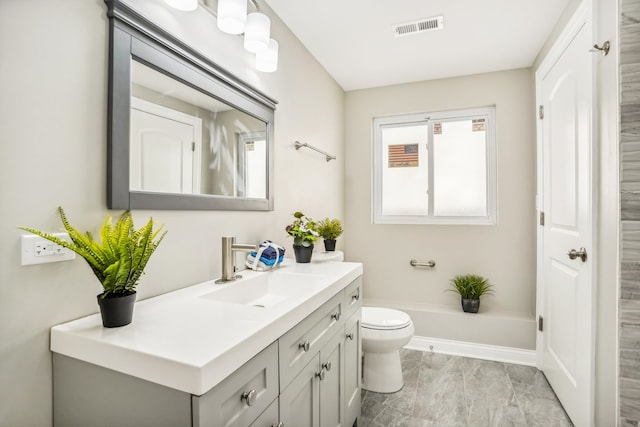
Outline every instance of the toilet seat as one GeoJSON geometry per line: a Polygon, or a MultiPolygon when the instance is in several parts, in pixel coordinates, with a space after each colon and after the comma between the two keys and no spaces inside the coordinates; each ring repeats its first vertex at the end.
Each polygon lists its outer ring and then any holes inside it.
{"type": "Polygon", "coordinates": [[[411,319],[407,314],[401,311],[393,309],[378,307],[362,307],[362,327],[367,329],[382,330],[394,330],[406,328],[411,325],[411,319]]]}

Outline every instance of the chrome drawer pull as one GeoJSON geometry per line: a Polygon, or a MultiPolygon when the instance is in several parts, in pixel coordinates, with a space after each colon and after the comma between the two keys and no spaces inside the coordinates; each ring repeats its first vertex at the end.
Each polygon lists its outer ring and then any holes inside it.
{"type": "Polygon", "coordinates": [[[331,362],[326,362],[322,364],[322,368],[325,369],[327,370],[325,371],[330,371],[331,369],[331,362]]]}
{"type": "Polygon", "coordinates": [[[353,340],[354,338],[354,334],[352,333],[348,333],[347,335],[346,333],[346,338],[350,339],[348,340],[353,340]]]}
{"type": "Polygon", "coordinates": [[[360,297],[359,290],[359,288],[354,295],[353,293],[352,297],[351,295],[352,300],[358,301],[360,297]]]}
{"type": "Polygon", "coordinates": [[[245,401],[247,406],[251,406],[255,403],[256,397],[256,392],[255,390],[251,390],[247,392],[246,391],[242,394],[241,399],[241,400],[245,401]]]}
{"type": "Polygon", "coordinates": [[[333,314],[332,313],[331,318],[337,320],[335,321],[339,321],[340,317],[340,312],[338,312],[333,314]]]}
{"type": "Polygon", "coordinates": [[[319,378],[320,380],[324,380],[325,376],[325,370],[324,367],[321,371],[316,373],[315,376],[319,378]]]}
{"type": "Polygon", "coordinates": [[[303,341],[305,342],[299,344],[299,349],[302,349],[304,352],[308,352],[310,348],[310,344],[308,340],[303,341]]]}

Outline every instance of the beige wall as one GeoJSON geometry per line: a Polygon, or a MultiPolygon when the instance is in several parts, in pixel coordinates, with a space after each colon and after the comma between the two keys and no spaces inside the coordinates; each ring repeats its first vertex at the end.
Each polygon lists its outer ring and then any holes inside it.
{"type": "MultiPolygon", "coordinates": [[[[495,295],[482,298],[481,307],[482,317],[502,317],[508,335],[519,334],[520,340],[503,341],[499,344],[533,349],[535,336],[533,317],[535,312],[535,145],[533,80],[530,68],[517,70],[347,92],[345,105],[346,115],[345,149],[346,155],[345,247],[347,259],[364,262],[364,294],[366,303],[437,312],[460,313],[456,321],[462,322],[455,337],[441,337],[466,341],[495,344],[496,331],[489,329],[464,333],[464,326],[471,318],[462,314],[455,294],[446,291],[449,281],[455,274],[474,273],[488,277],[495,286],[495,295]],[[478,107],[496,105],[498,200],[498,224],[494,226],[417,225],[373,225],[371,219],[371,199],[372,119],[379,116],[478,107]],[[410,259],[435,260],[438,266],[433,270],[415,269],[408,264],[410,259]],[[518,321],[509,322],[508,317],[515,317],[518,321]]],[[[431,325],[417,326],[416,335],[439,337],[438,319],[431,318],[431,325]]]]}
{"type": "MultiPolygon", "coordinates": [[[[25,267],[20,267],[20,224],[57,232],[61,227],[55,208],[62,204],[75,226],[96,231],[108,211],[106,207],[106,144],[108,29],[105,3],[101,0],[1,0],[0,7],[0,180],[2,187],[0,239],[0,426],[51,426],[52,388],[49,330],[51,326],[97,312],[96,296],[100,286],[83,260],[25,267]]],[[[275,119],[275,211],[266,213],[227,212],[134,211],[134,218],[141,223],[150,215],[168,228],[168,235],[151,260],[138,290],[141,299],[220,276],[220,237],[233,234],[243,243],[269,238],[285,244],[292,251],[284,230],[294,210],[301,210],[313,217],[343,216],[343,139],[344,129],[343,92],[278,19],[273,20],[274,37],[280,41],[280,65],[277,73],[264,74],[253,71],[252,56],[243,51],[241,38],[218,33],[212,16],[205,12],[190,14],[171,11],[162,2],[153,0],[131,0],[135,7],[213,58],[223,66],[279,101],[275,119]],[[339,158],[327,164],[323,156],[308,150],[297,152],[292,145],[295,139],[317,145],[339,158]]]]}

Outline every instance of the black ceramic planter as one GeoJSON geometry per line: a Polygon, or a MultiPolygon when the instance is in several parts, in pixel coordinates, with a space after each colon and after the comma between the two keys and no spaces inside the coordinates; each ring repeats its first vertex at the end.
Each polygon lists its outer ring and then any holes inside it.
{"type": "Polygon", "coordinates": [[[105,328],[113,328],[123,326],[131,323],[133,315],[134,304],[136,297],[136,291],[130,294],[122,296],[112,296],[115,294],[111,294],[105,298],[102,298],[102,294],[97,296],[98,304],[100,307],[103,325],[105,328]]]}
{"type": "Polygon", "coordinates": [[[335,251],[336,241],[335,239],[324,239],[324,241],[325,251],[329,252],[331,251],[335,251]]]}
{"type": "Polygon", "coordinates": [[[297,263],[310,263],[312,256],[314,245],[306,246],[297,245],[293,245],[295,257],[297,263]]]}
{"type": "Polygon", "coordinates": [[[473,313],[477,313],[479,309],[480,301],[480,299],[469,299],[461,298],[461,304],[464,312],[473,313]]]}

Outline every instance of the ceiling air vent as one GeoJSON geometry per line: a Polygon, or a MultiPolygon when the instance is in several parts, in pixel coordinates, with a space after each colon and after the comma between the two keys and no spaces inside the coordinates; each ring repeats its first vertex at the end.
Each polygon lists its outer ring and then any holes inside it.
{"type": "Polygon", "coordinates": [[[443,16],[433,17],[404,23],[392,26],[394,32],[397,38],[398,37],[430,31],[443,29],[443,16]]]}

